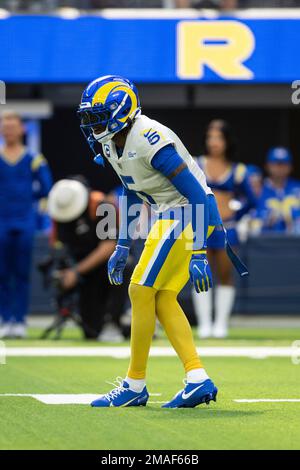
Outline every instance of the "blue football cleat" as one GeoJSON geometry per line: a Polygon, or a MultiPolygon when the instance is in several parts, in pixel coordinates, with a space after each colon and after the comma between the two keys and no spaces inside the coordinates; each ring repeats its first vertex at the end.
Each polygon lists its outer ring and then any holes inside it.
{"type": "Polygon", "coordinates": [[[91,405],[93,407],[117,407],[140,406],[145,406],[148,400],[149,396],[146,386],[144,388],[141,393],[136,392],[129,389],[129,384],[124,380],[117,378],[117,386],[115,383],[115,388],[108,393],[100,397],[92,402],[91,405]]]}
{"type": "Polygon", "coordinates": [[[218,389],[210,379],[208,379],[203,382],[199,383],[187,383],[184,389],[177,393],[173,399],[162,406],[162,408],[193,408],[200,404],[205,403],[208,405],[211,400],[216,401],[216,397],[218,392],[218,389]]]}

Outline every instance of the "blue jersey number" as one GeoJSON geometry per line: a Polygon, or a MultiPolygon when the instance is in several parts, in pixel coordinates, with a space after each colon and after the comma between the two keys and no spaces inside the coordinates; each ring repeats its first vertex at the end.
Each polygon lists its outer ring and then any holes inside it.
{"type": "Polygon", "coordinates": [[[145,139],[146,137],[150,144],[151,145],[155,145],[160,139],[160,135],[156,132],[158,131],[153,131],[151,132],[152,129],[149,129],[144,135],[145,139]]]}
{"type": "Polygon", "coordinates": [[[130,176],[122,175],[121,174],[119,175],[122,181],[124,187],[125,185],[126,189],[136,192],[137,195],[143,195],[146,199],[149,205],[154,204],[156,204],[155,200],[149,195],[142,191],[137,191],[133,189],[132,189],[128,186],[135,183],[134,179],[130,176]]]}

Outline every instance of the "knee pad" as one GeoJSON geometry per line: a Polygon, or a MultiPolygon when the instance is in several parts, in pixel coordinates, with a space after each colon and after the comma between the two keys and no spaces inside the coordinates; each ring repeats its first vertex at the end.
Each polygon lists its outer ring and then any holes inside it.
{"type": "Polygon", "coordinates": [[[177,302],[177,295],[178,295],[175,291],[167,290],[162,290],[157,292],[156,301],[156,307],[159,312],[161,308],[162,309],[165,309],[167,305],[169,305],[173,303],[173,302],[177,302]]]}

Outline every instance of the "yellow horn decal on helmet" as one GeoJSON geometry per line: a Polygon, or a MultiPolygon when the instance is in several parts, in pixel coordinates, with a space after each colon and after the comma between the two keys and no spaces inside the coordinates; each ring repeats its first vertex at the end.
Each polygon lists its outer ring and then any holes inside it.
{"type": "Polygon", "coordinates": [[[115,81],[107,83],[97,90],[93,98],[92,103],[92,107],[97,103],[104,104],[110,92],[116,89],[116,91],[119,90],[123,91],[129,95],[131,99],[131,108],[127,116],[124,117],[118,120],[124,123],[128,118],[137,108],[137,98],[135,94],[131,88],[122,82],[115,81]]]}
{"type": "Polygon", "coordinates": [[[92,102],[92,106],[93,106],[97,103],[99,103],[104,104],[110,92],[116,87],[122,85],[124,85],[123,82],[118,81],[114,81],[105,84],[101,87],[98,89],[93,98],[92,102]]]}

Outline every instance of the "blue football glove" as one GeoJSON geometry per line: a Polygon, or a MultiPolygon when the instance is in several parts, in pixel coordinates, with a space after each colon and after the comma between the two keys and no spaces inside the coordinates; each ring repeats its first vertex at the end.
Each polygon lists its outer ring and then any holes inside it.
{"type": "Polygon", "coordinates": [[[118,285],[122,284],[123,280],[123,272],[128,258],[129,252],[129,248],[124,246],[117,245],[115,249],[108,262],[108,274],[109,280],[111,284],[118,285]]]}
{"type": "Polygon", "coordinates": [[[194,286],[197,293],[203,292],[207,292],[212,286],[212,275],[205,253],[200,253],[198,254],[193,254],[190,261],[189,268],[190,279],[194,286]]]}

